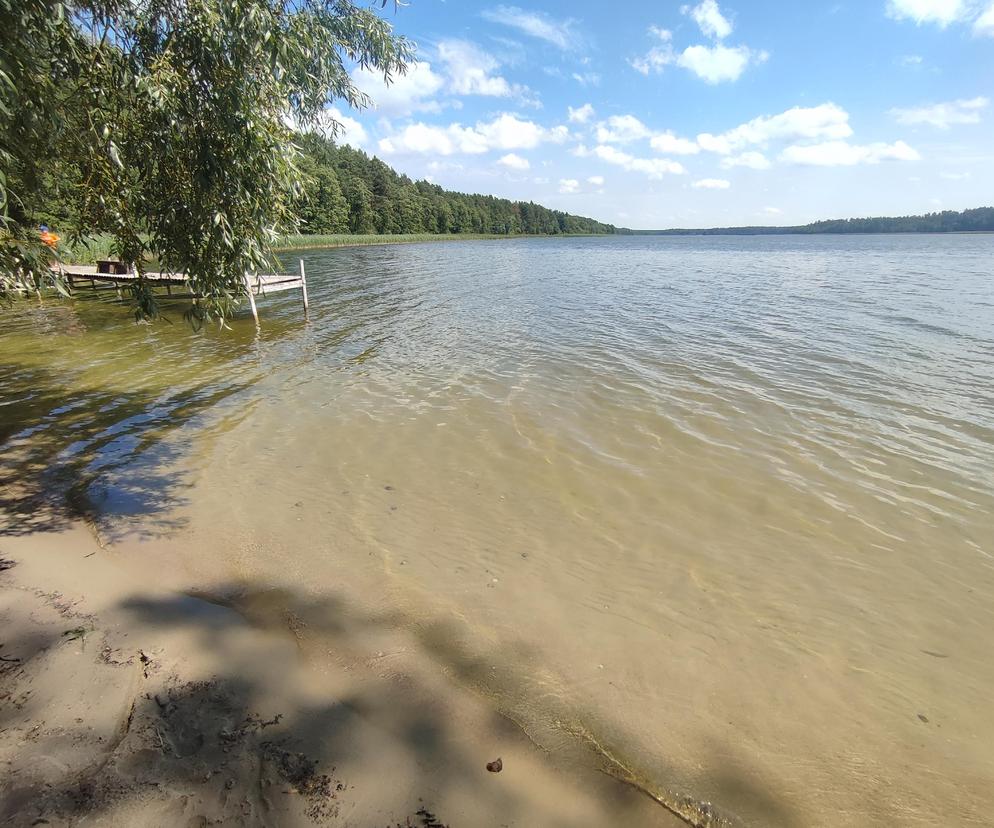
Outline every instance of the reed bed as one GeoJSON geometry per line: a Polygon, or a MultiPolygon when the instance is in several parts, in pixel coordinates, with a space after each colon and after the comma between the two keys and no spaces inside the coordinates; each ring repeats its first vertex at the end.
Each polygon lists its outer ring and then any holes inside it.
{"type": "Polygon", "coordinates": [[[274,247],[274,250],[282,251],[315,248],[327,248],[374,245],[466,240],[482,240],[512,238],[511,236],[491,234],[442,234],[419,233],[415,234],[336,234],[290,235],[281,238],[274,247]]]}

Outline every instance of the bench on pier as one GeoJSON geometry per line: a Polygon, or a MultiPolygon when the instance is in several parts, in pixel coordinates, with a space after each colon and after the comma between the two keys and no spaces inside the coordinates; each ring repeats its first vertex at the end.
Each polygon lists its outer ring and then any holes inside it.
{"type": "MultiPolygon", "coordinates": [[[[93,290],[114,289],[120,294],[122,287],[139,281],[132,265],[114,260],[99,260],[96,265],[64,265],[59,270],[71,289],[88,287],[93,290]]],[[[294,274],[245,274],[244,282],[255,324],[259,327],[259,317],[256,298],[292,289],[300,289],[305,316],[308,312],[309,306],[304,264],[302,258],[298,263],[298,272],[294,274]]],[[[190,285],[183,274],[163,272],[145,272],[143,279],[152,286],[164,288],[168,297],[176,299],[200,299],[203,295],[195,292],[173,293],[173,287],[190,285]]]]}

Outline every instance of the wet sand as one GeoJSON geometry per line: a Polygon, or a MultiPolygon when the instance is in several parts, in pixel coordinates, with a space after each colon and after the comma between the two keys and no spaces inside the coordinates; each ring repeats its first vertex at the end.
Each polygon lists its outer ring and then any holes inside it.
{"type": "Polygon", "coordinates": [[[596,770],[563,769],[513,722],[412,654],[400,636],[385,629],[373,634],[384,649],[353,651],[346,646],[348,618],[338,618],[340,635],[322,635],[322,648],[307,648],[308,629],[278,595],[245,596],[245,611],[170,590],[168,575],[151,568],[139,573],[99,546],[85,525],[64,531],[1,541],[0,595],[0,824],[14,826],[90,824],[114,826],[211,825],[470,826],[600,826],[612,824],[671,826],[684,824],[636,789],[596,770]],[[489,773],[486,765],[499,757],[503,770],[489,773]]]}

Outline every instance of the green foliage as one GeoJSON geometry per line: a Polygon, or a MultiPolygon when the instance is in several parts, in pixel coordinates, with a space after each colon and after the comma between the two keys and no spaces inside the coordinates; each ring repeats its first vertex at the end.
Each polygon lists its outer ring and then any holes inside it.
{"type": "Polygon", "coordinates": [[[349,212],[349,228],[352,233],[359,234],[369,234],[375,232],[373,207],[372,206],[372,193],[368,185],[361,177],[348,177],[345,189],[349,212]]]}
{"type": "Polygon", "coordinates": [[[97,260],[114,258],[114,238],[108,234],[103,233],[88,237],[76,239],[71,242],[67,241],[60,242],[58,246],[58,256],[63,261],[78,264],[94,264],[97,260]]]}
{"type": "Polygon", "coordinates": [[[330,167],[315,167],[306,156],[301,166],[308,177],[299,210],[300,220],[300,228],[303,232],[316,234],[339,233],[347,232],[349,228],[349,203],[343,194],[336,172],[330,167]]]}
{"type": "MultiPolygon", "coordinates": [[[[268,251],[280,233],[299,228],[297,215],[307,178],[293,140],[297,130],[318,126],[327,102],[338,97],[358,108],[369,103],[351,81],[346,63],[374,69],[387,77],[405,70],[413,48],[372,11],[343,0],[0,0],[0,298],[52,281],[49,252],[36,241],[34,229],[55,203],[64,204],[71,242],[84,234],[109,233],[115,254],[141,268],[149,257],[188,277],[192,288],[207,298],[194,309],[198,316],[226,316],[243,291],[242,273],[270,266],[268,251]]],[[[322,175],[323,191],[313,206],[310,219],[339,230],[344,214],[331,177],[322,175]]],[[[142,281],[134,290],[139,318],[156,316],[154,297],[142,281]]]]}
{"type": "Polygon", "coordinates": [[[48,0],[0,0],[0,299],[5,299],[14,291],[32,291],[45,284],[52,252],[40,242],[38,235],[29,225],[30,218],[36,214],[50,183],[46,178],[46,167],[34,159],[52,157],[64,127],[64,120],[59,118],[58,86],[54,79],[66,77],[81,68],[81,45],[61,6],[48,0]]]}
{"type": "Polygon", "coordinates": [[[332,140],[315,133],[298,136],[302,152],[301,168],[307,171],[309,177],[300,199],[300,233],[405,234],[435,233],[500,235],[539,234],[551,235],[614,233],[613,226],[530,203],[516,202],[491,196],[452,192],[426,181],[415,182],[393,170],[379,159],[347,146],[336,146],[332,140]],[[340,188],[345,204],[338,201],[336,187],[340,188]]]}

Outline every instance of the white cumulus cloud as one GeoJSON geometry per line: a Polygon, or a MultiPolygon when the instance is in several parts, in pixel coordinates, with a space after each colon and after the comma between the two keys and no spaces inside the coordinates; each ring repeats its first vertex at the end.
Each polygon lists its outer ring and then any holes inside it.
{"type": "Polygon", "coordinates": [[[447,39],[438,43],[437,50],[439,63],[444,67],[448,82],[448,91],[456,95],[473,95],[495,97],[513,97],[528,105],[537,105],[534,95],[526,86],[511,83],[502,76],[496,73],[501,63],[493,56],[470,41],[455,39],[447,39]]]}
{"type": "Polygon", "coordinates": [[[690,155],[699,153],[701,150],[700,146],[694,141],[674,135],[670,130],[657,134],[652,137],[650,144],[653,149],[661,153],[668,154],[690,155]]]}
{"type": "Polygon", "coordinates": [[[899,108],[891,110],[891,114],[900,123],[907,125],[917,125],[926,124],[945,130],[956,124],[975,124],[980,122],[982,111],[988,107],[990,102],[987,97],[977,97],[905,109],[899,108]]]}
{"type": "Polygon", "coordinates": [[[661,41],[643,55],[629,61],[630,65],[637,71],[647,76],[651,73],[661,73],[667,66],[675,65],[688,70],[706,82],[712,84],[737,80],[749,66],[764,63],[770,56],[765,50],[757,50],[745,45],[727,46],[722,41],[732,33],[732,25],[722,13],[716,0],[703,0],[696,7],[685,6],[680,10],[694,19],[704,34],[712,39],[711,45],[699,44],[689,46],[680,51],[673,46],[671,32],[655,26],[650,27],[649,34],[661,41]]]}
{"type": "Polygon", "coordinates": [[[994,37],[994,2],[992,2],[982,14],[978,17],[973,26],[973,33],[978,36],[994,37]]]}
{"type": "Polygon", "coordinates": [[[659,179],[668,174],[684,174],[686,171],[680,163],[671,160],[659,158],[649,159],[635,157],[614,147],[600,144],[593,151],[594,155],[606,162],[620,166],[629,171],[642,173],[651,179],[659,179]]]}
{"type": "Polygon", "coordinates": [[[525,158],[513,153],[509,153],[498,159],[498,163],[510,169],[522,171],[530,169],[530,162],[525,158]]]}
{"type": "Polygon", "coordinates": [[[559,179],[559,192],[565,194],[570,194],[578,192],[580,185],[578,180],[574,179],[559,179]]]}
{"type": "Polygon", "coordinates": [[[598,175],[587,177],[587,182],[593,185],[598,187],[603,186],[605,182],[605,177],[598,175]]]}
{"type": "Polygon", "coordinates": [[[730,188],[731,184],[729,181],[723,179],[707,178],[693,182],[692,187],[699,189],[707,189],[722,190],[730,188]]]}
{"type": "Polygon", "coordinates": [[[546,130],[534,122],[521,119],[514,115],[504,113],[488,123],[478,123],[476,129],[484,138],[490,147],[497,149],[530,149],[539,145],[547,134],[546,130]]]}
{"type": "Polygon", "coordinates": [[[954,23],[968,23],[972,20],[972,31],[975,36],[994,37],[994,2],[988,2],[985,8],[980,0],[888,0],[887,11],[890,17],[900,20],[906,19],[913,21],[918,25],[933,23],[944,29],[954,23]]]}
{"type": "Polygon", "coordinates": [[[651,148],[662,154],[691,155],[698,154],[702,149],[696,141],[678,136],[670,130],[655,132],[633,115],[628,114],[611,117],[597,124],[596,137],[599,144],[624,144],[649,139],[651,148]]]}
{"type": "Polygon", "coordinates": [[[321,130],[340,144],[346,144],[359,148],[368,141],[368,135],[362,124],[355,119],[341,112],[337,107],[329,106],[323,111],[321,119],[321,130]]]}
{"type": "Polygon", "coordinates": [[[936,23],[943,28],[964,17],[969,11],[968,4],[963,0],[888,0],[887,10],[889,15],[896,19],[909,19],[920,25],[924,23],[936,23]]]}
{"type": "Polygon", "coordinates": [[[596,134],[598,143],[627,143],[649,137],[653,132],[635,116],[629,115],[613,116],[598,125],[596,134]]]}
{"type": "Polygon", "coordinates": [[[446,84],[446,80],[433,70],[430,62],[419,62],[411,65],[406,73],[394,75],[390,84],[386,83],[381,74],[372,70],[358,67],[352,72],[352,78],[358,88],[371,98],[374,108],[381,114],[388,117],[405,116],[418,111],[438,112],[441,108],[440,102],[432,99],[441,92],[446,84]]]}
{"type": "Polygon", "coordinates": [[[578,108],[568,107],[568,118],[571,123],[585,124],[594,116],[595,112],[594,108],[590,103],[586,103],[578,108]]]}
{"type": "Polygon", "coordinates": [[[569,137],[568,130],[563,126],[547,128],[509,113],[504,113],[487,122],[477,122],[473,127],[465,127],[458,123],[442,126],[419,123],[409,124],[399,131],[379,141],[379,151],[385,154],[433,154],[445,156],[455,154],[480,154],[493,150],[507,151],[511,150],[532,149],[543,143],[561,143],[569,137]]]}
{"type": "Polygon", "coordinates": [[[698,136],[698,142],[703,149],[725,155],[731,154],[740,148],[752,145],[764,145],[774,140],[819,139],[841,139],[850,137],[853,133],[849,120],[849,115],[845,110],[833,103],[826,103],[813,107],[795,107],[773,116],[761,116],[719,135],[704,133],[698,136]]]}
{"type": "Polygon", "coordinates": [[[688,47],[675,59],[676,64],[690,71],[708,83],[717,84],[726,81],[736,81],[749,65],[763,63],[768,59],[768,54],[764,51],[757,52],[746,46],[728,47],[721,44],[713,46],[699,45],[688,47]]]}
{"type": "Polygon", "coordinates": [[[480,154],[489,150],[487,143],[480,134],[473,129],[454,124],[445,127],[418,123],[407,125],[401,132],[378,141],[378,149],[384,154],[426,154],[446,156],[457,154],[480,154]]]}
{"type": "Polygon", "coordinates": [[[781,160],[794,164],[814,166],[853,166],[859,164],[876,164],[884,160],[918,161],[921,157],[919,153],[903,141],[898,141],[892,144],[876,143],[865,145],[855,145],[845,141],[831,141],[812,145],[794,145],[786,148],[780,155],[781,160]]]}
{"type": "Polygon", "coordinates": [[[732,25],[722,13],[716,0],[704,0],[700,4],[692,8],[686,6],[681,9],[685,14],[690,14],[705,35],[717,39],[723,39],[732,33],[732,25]]]}

